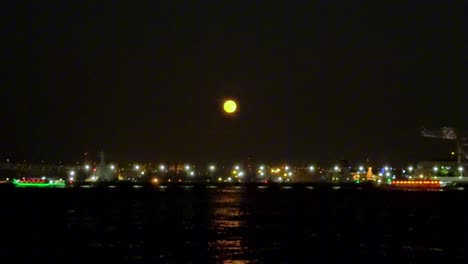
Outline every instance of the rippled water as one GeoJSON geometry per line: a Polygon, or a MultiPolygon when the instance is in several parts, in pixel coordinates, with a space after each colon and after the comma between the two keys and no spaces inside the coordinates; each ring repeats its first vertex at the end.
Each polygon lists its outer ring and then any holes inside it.
{"type": "Polygon", "coordinates": [[[0,193],[3,204],[2,216],[0,222],[2,227],[1,252],[4,258],[31,262],[40,260],[81,263],[91,261],[153,263],[307,263],[329,261],[349,262],[353,261],[378,262],[454,262],[467,263],[468,200],[465,192],[417,192],[338,190],[288,189],[269,189],[234,187],[214,188],[184,188],[152,190],[86,189],[38,190],[16,190],[0,193]]]}

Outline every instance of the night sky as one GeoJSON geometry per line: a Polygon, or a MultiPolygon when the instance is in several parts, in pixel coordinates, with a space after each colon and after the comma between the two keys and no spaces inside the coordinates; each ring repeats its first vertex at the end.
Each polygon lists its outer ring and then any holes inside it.
{"type": "Polygon", "coordinates": [[[251,1],[150,1],[147,5],[134,1],[90,1],[86,4],[82,1],[9,1],[0,7],[1,43],[0,155],[32,160],[81,160],[83,152],[98,153],[102,148],[113,161],[235,161],[251,156],[258,161],[297,160],[324,162],[339,160],[362,161],[368,158],[376,163],[387,160],[395,163],[448,156],[453,149],[450,143],[420,137],[421,127],[455,126],[465,130],[468,113],[467,71],[468,58],[467,1],[387,1],[347,1],[339,5],[324,1],[251,1]],[[239,104],[237,116],[227,117],[221,111],[222,100],[235,97],[239,104]]]}

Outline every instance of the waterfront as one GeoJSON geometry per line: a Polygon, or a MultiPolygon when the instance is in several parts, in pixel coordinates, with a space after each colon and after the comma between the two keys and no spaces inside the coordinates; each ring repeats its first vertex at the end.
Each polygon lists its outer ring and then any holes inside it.
{"type": "Polygon", "coordinates": [[[4,190],[0,193],[3,205],[0,223],[3,228],[1,251],[2,256],[28,262],[39,260],[82,263],[89,261],[121,262],[198,263],[228,262],[245,263],[308,263],[321,260],[346,261],[350,260],[394,262],[399,261],[466,262],[467,210],[466,191],[407,192],[370,189],[301,188],[294,186],[287,188],[268,188],[260,186],[207,186],[187,185],[179,188],[151,189],[117,188],[14,189],[4,190]]]}

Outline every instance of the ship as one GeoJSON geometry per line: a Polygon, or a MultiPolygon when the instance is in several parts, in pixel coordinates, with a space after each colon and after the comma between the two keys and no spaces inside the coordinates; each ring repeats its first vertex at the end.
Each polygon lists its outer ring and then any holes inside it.
{"type": "Polygon", "coordinates": [[[26,179],[24,178],[22,179],[14,179],[12,182],[15,187],[65,187],[65,182],[62,180],[50,180],[42,178],[30,178],[26,179]]]}

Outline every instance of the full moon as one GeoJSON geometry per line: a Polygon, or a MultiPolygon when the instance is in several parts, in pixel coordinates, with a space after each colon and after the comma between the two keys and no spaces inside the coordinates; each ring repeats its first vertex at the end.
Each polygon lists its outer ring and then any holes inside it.
{"type": "Polygon", "coordinates": [[[237,105],[235,101],[231,100],[227,100],[226,102],[225,100],[223,107],[225,112],[231,114],[235,112],[237,108],[237,105]]]}

